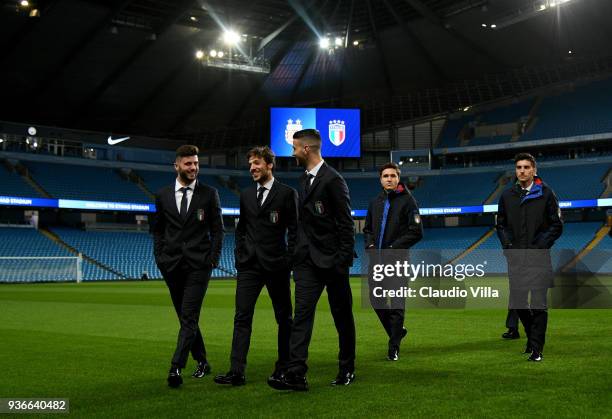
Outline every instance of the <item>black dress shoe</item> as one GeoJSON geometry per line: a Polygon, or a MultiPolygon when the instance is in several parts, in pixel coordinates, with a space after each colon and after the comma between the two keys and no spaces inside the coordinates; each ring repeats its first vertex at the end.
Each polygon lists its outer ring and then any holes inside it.
{"type": "Polygon", "coordinates": [[[346,372],[344,373],[339,373],[335,380],[331,381],[331,385],[336,386],[346,386],[351,384],[355,379],[355,374],[351,372],[346,372]]]}
{"type": "Polygon", "coordinates": [[[193,371],[192,377],[197,378],[202,378],[207,375],[211,373],[211,368],[207,361],[202,361],[200,362],[199,362],[197,367],[194,372],[193,371]]]}
{"type": "Polygon", "coordinates": [[[535,362],[540,362],[543,360],[543,356],[541,352],[534,350],[528,359],[528,361],[535,362]]]}
{"type": "Polygon", "coordinates": [[[275,370],[272,374],[272,375],[267,378],[268,385],[273,386],[272,383],[273,382],[279,382],[284,378],[284,374],[283,372],[279,370],[275,370]]]}
{"type": "Polygon", "coordinates": [[[183,382],[183,380],[181,376],[181,371],[179,368],[175,367],[171,367],[169,371],[168,378],[167,377],[168,386],[174,388],[178,388],[183,382]]]}
{"type": "Polygon", "coordinates": [[[388,353],[387,359],[390,361],[397,361],[399,358],[399,348],[394,346],[393,346],[389,348],[388,353]]]}
{"type": "Polygon", "coordinates": [[[241,374],[231,371],[230,370],[227,374],[223,375],[218,375],[214,378],[214,382],[218,384],[226,385],[239,386],[244,385],[246,382],[245,375],[241,374]]]}
{"type": "Polygon", "coordinates": [[[502,338],[505,339],[518,339],[521,337],[517,328],[509,328],[506,332],[502,334],[502,338]]]}
{"type": "Polygon", "coordinates": [[[287,374],[278,380],[268,381],[268,385],[273,388],[277,390],[307,391],[308,391],[308,383],[305,376],[300,376],[293,374],[287,374]]]}

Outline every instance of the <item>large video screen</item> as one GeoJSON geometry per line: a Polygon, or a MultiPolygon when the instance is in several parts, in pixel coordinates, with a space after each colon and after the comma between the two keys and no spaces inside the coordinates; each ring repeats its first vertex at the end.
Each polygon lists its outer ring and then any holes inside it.
{"type": "Polygon", "coordinates": [[[300,108],[271,108],[271,148],[278,157],[292,157],[292,146],[293,134],[297,131],[309,128],[316,128],[320,132],[322,140],[322,157],[360,157],[360,109],[300,108]]]}

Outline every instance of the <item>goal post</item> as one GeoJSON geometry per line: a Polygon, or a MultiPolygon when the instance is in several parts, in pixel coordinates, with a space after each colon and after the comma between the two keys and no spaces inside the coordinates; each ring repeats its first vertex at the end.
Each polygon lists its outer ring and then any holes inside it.
{"type": "Polygon", "coordinates": [[[0,256],[0,283],[48,282],[75,282],[80,283],[83,279],[83,267],[82,254],[76,256],[0,256]]]}

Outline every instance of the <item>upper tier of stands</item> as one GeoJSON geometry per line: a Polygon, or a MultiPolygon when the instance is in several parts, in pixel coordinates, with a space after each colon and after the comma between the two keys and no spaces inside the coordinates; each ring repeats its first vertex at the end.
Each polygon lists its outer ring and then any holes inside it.
{"type": "Polygon", "coordinates": [[[522,136],[521,140],[534,140],[548,138],[565,137],[608,132],[612,132],[612,115],[609,111],[612,107],[612,79],[594,82],[578,88],[574,91],[544,98],[537,114],[537,118],[532,129],[522,136]]]}
{"type": "MultiPolygon", "coordinates": [[[[518,137],[518,141],[536,140],[612,132],[612,115],[609,111],[612,107],[612,79],[593,82],[577,87],[572,91],[543,96],[539,105],[536,99],[528,99],[514,104],[503,106],[487,111],[475,114],[456,117],[448,120],[444,130],[441,134],[437,147],[441,148],[454,147],[459,147],[461,143],[460,134],[466,127],[481,125],[494,125],[510,123],[518,123],[523,120],[533,111],[532,118],[526,132],[518,137]]],[[[470,139],[466,146],[497,144],[512,141],[512,135],[497,135],[488,137],[478,137],[470,139]]]]}

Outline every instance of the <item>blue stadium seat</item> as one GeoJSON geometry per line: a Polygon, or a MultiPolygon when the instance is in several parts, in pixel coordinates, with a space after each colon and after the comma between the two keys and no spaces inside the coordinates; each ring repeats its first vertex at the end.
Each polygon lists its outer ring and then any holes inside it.
{"type": "MultiPolygon", "coordinates": [[[[57,243],[51,240],[33,228],[12,228],[0,227],[0,256],[39,257],[74,257],[75,255],[57,243]]],[[[75,281],[74,270],[70,269],[69,273],[62,273],[60,267],[66,266],[66,262],[59,260],[50,262],[46,261],[39,264],[29,260],[14,262],[14,266],[28,272],[27,277],[23,277],[23,281],[75,281]]],[[[82,265],[82,280],[101,280],[118,279],[118,276],[84,259],[82,265]]]]}
{"type": "Polygon", "coordinates": [[[523,135],[521,140],[533,140],[612,132],[612,116],[610,112],[612,105],[612,79],[590,83],[585,86],[579,87],[574,91],[544,98],[537,114],[537,121],[530,131],[523,135]]]}
{"type": "Polygon", "coordinates": [[[55,198],[102,201],[148,203],[152,200],[135,184],[121,178],[115,169],[100,167],[54,163],[32,162],[25,162],[32,176],[40,186],[55,198]]]}
{"type": "Polygon", "coordinates": [[[42,197],[39,193],[17,173],[8,171],[6,167],[3,166],[0,170],[0,195],[6,196],[27,197],[42,197]]]}

